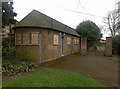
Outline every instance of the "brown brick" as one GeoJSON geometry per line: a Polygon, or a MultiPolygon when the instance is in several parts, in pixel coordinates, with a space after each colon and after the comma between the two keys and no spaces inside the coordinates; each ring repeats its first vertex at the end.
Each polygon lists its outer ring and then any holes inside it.
{"type": "Polygon", "coordinates": [[[87,53],[87,38],[81,38],[81,55],[85,56],[87,53]]]}
{"type": "Polygon", "coordinates": [[[106,56],[112,56],[112,38],[110,37],[106,37],[106,49],[105,50],[106,56]]]}
{"type": "MultiPolygon", "coordinates": [[[[21,33],[22,31],[22,33],[26,32],[24,33],[29,32],[40,32],[41,34],[41,56],[42,62],[49,61],[49,60],[53,60],[62,56],[61,51],[61,38],[64,37],[64,56],[67,55],[71,54],[72,52],[72,38],[80,40],[79,39],[79,37],[67,34],[63,35],[62,33],[60,36],[60,32],[52,30],[45,29],[35,28],[19,28],[15,30],[15,33],[21,33]],[[54,45],[53,39],[54,41],[54,34],[57,34],[59,37],[59,43],[58,45],[54,45]],[[67,44],[67,37],[70,37],[71,39],[71,43],[69,44],[67,44]]],[[[27,56],[27,59],[30,60],[38,62],[40,62],[40,53],[39,51],[40,49],[38,45],[29,45],[31,46],[27,45],[23,46],[17,45],[17,48],[19,48],[23,50],[21,51],[25,51],[27,56]]],[[[74,52],[78,52],[80,50],[79,48],[79,44],[74,44],[74,52]]]]}

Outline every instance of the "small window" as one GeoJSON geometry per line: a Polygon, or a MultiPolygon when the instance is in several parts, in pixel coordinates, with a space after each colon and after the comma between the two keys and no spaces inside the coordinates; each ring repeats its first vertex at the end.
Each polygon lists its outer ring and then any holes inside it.
{"type": "Polygon", "coordinates": [[[76,39],[74,39],[74,44],[76,44],[76,39]]]}
{"type": "Polygon", "coordinates": [[[75,44],[79,44],[79,39],[75,39],[75,44]]]}
{"type": "Polygon", "coordinates": [[[78,40],[79,39],[76,39],[76,45],[78,40]]]}
{"type": "Polygon", "coordinates": [[[71,42],[71,38],[67,38],[67,44],[70,44],[71,42]]]}
{"type": "Polygon", "coordinates": [[[17,44],[21,44],[22,43],[21,34],[22,33],[16,33],[15,36],[15,43],[17,44]]]}
{"type": "Polygon", "coordinates": [[[39,44],[39,34],[37,33],[31,33],[31,44],[39,44]]]}
{"type": "Polygon", "coordinates": [[[77,39],[77,44],[79,44],[79,39],[77,39]]]}
{"type": "Polygon", "coordinates": [[[54,45],[58,45],[59,43],[58,38],[59,40],[58,35],[54,35],[54,45]]]}
{"type": "Polygon", "coordinates": [[[23,33],[23,44],[30,44],[30,33],[23,33]]]}

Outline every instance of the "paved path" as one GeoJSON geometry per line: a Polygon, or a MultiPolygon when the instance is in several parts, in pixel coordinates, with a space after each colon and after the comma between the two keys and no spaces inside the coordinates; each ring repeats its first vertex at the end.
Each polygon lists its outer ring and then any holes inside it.
{"type": "Polygon", "coordinates": [[[96,54],[98,53],[94,52],[89,52],[89,53],[86,57],[82,56],[81,57],[79,53],[78,53],[63,57],[56,60],[44,63],[43,66],[47,67],[60,69],[70,71],[79,73],[83,75],[91,77],[100,83],[101,83],[106,86],[112,87],[116,87],[118,82],[118,62],[106,59],[104,56],[99,55],[97,55],[101,53],[96,54]]]}

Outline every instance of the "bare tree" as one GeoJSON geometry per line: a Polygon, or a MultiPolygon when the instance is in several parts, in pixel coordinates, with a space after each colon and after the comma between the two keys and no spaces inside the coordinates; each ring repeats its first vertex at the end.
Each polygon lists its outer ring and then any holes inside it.
{"type": "Polygon", "coordinates": [[[107,25],[104,27],[108,27],[106,29],[110,31],[112,37],[113,37],[118,34],[119,28],[118,30],[119,23],[118,25],[119,19],[118,15],[119,17],[118,12],[118,10],[114,10],[114,11],[109,12],[106,19],[105,17],[104,19],[104,23],[107,25]]]}
{"type": "Polygon", "coordinates": [[[118,4],[118,21],[119,19],[118,24],[118,29],[119,29],[118,33],[120,36],[120,1],[116,4],[118,4]]]}

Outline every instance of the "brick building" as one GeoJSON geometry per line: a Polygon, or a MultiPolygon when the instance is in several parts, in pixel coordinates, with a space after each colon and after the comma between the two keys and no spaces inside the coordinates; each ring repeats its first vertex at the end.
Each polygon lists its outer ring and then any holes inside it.
{"type": "MultiPolygon", "coordinates": [[[[7,26],[3,26],[5,27],[1,29],[3,29],[2,38],[4,38],[8,37],[9,33],[10,27],[9,25],[5,25],[7,26]]],[[[11,24],[11,28],[15,27],[14,26],[14,24],[11,24]]],[[[13,31],[13,30],[12,29],[12,31],[13,31]]]]}
{"type": "Polygon", "coordinates": [[[72,53],[77,52],[80,50],[79,47],[79,40],[80,36],[79,35],[74,29],[59,22],[54,19],[51,18],[35,10],[34,10],[30,13],[18,23],[16,25],[13,29],[15,30],[15,44],[18,49],[22,51],[26,54],[26,58],[31,61],[38,62],[42,62],[52,60],[58,58],[62,56],[68,55],[72,53]]]}

